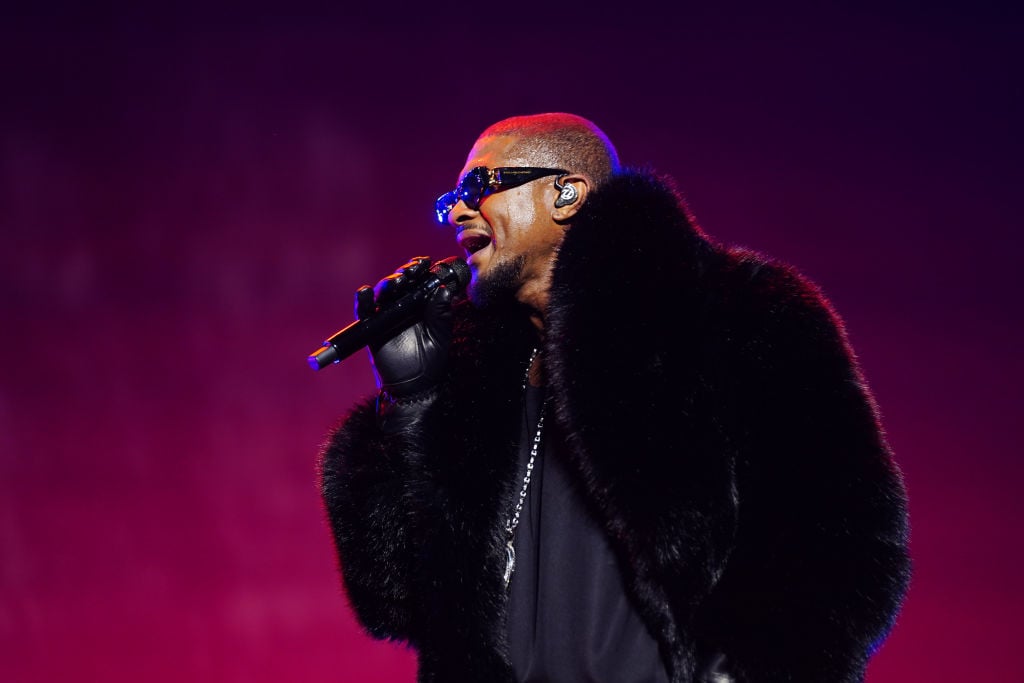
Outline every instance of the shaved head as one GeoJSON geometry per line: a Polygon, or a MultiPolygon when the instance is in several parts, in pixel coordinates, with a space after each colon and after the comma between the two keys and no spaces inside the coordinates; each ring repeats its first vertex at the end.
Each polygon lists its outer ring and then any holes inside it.
{"type": "Polygon", "coordinates": [[[504,119],[486,128],[477,139],[467,157],[461,172],[462,179],[473,168],[536,167],[565,170],[560,186],[554,177],[542,177],[505,187],[493,187],[476,202],[460,197],[448,212],[447,223],[456,229],[456,239],[465,252],[473,276],[467,290],[470,300],[481,307],[502,305],[511,302],[524,308],[535,326],[542,330],[555,258],[567,230],[587,199],[588,193],[608,181],[619,165],[617,153],[606,135],[593,123],[579,116],[565,113],[543,113],[504,119]],[[568,193],[572,200],[562,203],[560,198],[568,193]]]}
{"type": "Polygon", "coordinates": [[[592,122],[582,117],[567,113],[543,113],[532,115],[509,117],[490,126],[481,133],[478,140],[495,137],[509,137],[517,139],[508,152],[509,157],[517,159],[519,164],[564,169],[589,176],[596,186],[603,184],[611,174],[619,169],[618,154],[608,137],[592,122]]]}

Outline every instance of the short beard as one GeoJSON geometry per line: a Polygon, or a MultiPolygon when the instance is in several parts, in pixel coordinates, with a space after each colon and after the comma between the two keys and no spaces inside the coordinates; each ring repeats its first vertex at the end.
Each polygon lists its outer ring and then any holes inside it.
{"type": "Polygon", "coordinates": [[[495,266],[485,277],[477,277],[472,280],[467,291],[468,298],[477,308],[486,309],[502,307],[515,307],[517,303],[516,296],[521,285],[526,259],[524,255],[519,255],[510,260],[503,261],[495,266]]]}

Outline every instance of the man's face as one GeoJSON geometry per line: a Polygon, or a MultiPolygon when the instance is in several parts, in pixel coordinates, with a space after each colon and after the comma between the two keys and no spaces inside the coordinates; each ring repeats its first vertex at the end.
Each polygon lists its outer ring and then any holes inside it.
{"type": "MultiPolygon", "coordinates": [[[[557,194],[552,177],[544,177],[513,188],[493,193],[483,199],[476,212],[459,201],[449,214],[448,223],[456,229],[456,239],[465,252],[473,277],[468,289],[469,298],[479,305],[488,305],[511,297],[540,311],[546,306],[548,285],[554,256],[563,236],[563,228],[552,220],[551,209],[557,194]]],[[[517,139],[508,137],[490,137],[476,141],[459,176],[478,165],[493,168],[508,166],[546,166],[539,161],[518,157],[510,151],[517,139]]]]}

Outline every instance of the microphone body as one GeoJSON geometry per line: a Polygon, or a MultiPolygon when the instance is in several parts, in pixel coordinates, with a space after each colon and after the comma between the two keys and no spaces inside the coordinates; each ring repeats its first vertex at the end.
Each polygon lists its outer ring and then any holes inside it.
{"type": "Polygon", "coordinates": [[[320,348],[307,357],[307,362],[313,370],[319,370],[329,365],[338,363],[367,345],[385,342],[406,327],[416,322],[422,314],[426,303],[437,289],[442,286],[449,288],[453,294],[461,293],[471,279],[471,272],[464,259],[452,256],[438,261],[432,265],[423,281],[415,284],[413,290],[364,319],[355,321],[325,340],[320,348]]]}

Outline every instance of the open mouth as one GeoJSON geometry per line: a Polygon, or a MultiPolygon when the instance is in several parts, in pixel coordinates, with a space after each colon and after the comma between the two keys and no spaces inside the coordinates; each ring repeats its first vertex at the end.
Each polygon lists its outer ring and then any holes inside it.
{"type": "Polygon", "coordinates": [[[458,240],[460,247],[464,249],[469,256],[488,246],[491,242],[491,238],[483,234],[463,234],[458,240]]]}

